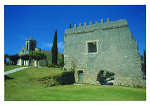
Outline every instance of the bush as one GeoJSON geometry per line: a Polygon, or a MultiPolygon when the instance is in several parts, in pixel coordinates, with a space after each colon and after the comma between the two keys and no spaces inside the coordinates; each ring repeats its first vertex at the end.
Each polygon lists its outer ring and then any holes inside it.
{"type": "MultiPolygon", "coordinates": [[[[97,75],[97,82],[98,80],[101,85],[106,85],[108,81],[113,80],[114,80],[114,77],[115,73],[102,70],[101,69],[97,75]]],[[[109,82],[109,84],[110,84],[110,83],[109,82]]]]}
{"type": "Polygon", "coordinates": [[[106,77],[104,75],[104,71],[102,70],[100,71],[99,72],[97,76],[97,82],[98,80],[100,84],[104,85],[106,81],[106,77]]]}

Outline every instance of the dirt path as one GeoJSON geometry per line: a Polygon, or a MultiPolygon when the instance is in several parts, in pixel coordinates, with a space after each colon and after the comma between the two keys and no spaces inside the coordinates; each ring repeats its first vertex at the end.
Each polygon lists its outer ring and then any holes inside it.
{"type": "Polygon", "coordinates": [[[24,68],[29,68],[27,67],[22,67],[14,69],[4,72],[4,75],[6,75],[19,71],[26,69],[24,68]]]}

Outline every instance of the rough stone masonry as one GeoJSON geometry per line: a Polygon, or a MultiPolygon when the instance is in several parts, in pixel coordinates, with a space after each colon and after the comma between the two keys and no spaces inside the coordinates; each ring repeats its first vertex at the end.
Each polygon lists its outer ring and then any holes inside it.
{"type": "Polygon", "coordinates": [[[141,69],[141,61],[139,51],[138,53],[137,43],[134,39],[128,27],[128,23],[125,19],[110,22],[109,18],[108,17],[105,23],[103,19],[100,20],[100,23],[96,22],[93,25],[91,21],[88,26],[87,23],[81,24],[78,26],[75,24],[73,28],[69,28],[65,30],[64,47],[64,54],[65,66],[64,66],[67,70],[74,69],[75,71],[75,79],[77,83],[86,83],[97,84],[97,75],[100,70],[104,70],[109,71],[115,73],[115,75],[113,83],[115,85],[119,85],[137,87],[145,87],[145,80],[143,80],[143,75],[141,69]]]}

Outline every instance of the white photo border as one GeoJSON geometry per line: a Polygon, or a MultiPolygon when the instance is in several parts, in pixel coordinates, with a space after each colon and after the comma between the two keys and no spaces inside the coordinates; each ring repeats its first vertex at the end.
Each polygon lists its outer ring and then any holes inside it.
{"type": "Polygon", "coordinates": [[[141,105],[148,105],[150,102],[150,66],[147,64],[150,63],[150,42],[150,19],[150,4],[149,0],[81,0],[52,0],[54,1],[46,0],[1,0],[0,3],[0,33],[1,37],[0,46],[0,68],[0,104],[3,105],[28,105],[26,104],[33,105],[48,105],[52,104],[57,105],[61,104],[64,105],[68,105],[87,104],[91,105],[92,104],[97,105],[101,104],[102,105],[109,105],[107,104],[114,105],[134,105],[132,104],[141,105]],[[146,53],[147,63],[146,67],[147,71],[146,77],[147,75],[146,88],[146,101],[4,101],[4,5],[146,5],[146,53]]]}

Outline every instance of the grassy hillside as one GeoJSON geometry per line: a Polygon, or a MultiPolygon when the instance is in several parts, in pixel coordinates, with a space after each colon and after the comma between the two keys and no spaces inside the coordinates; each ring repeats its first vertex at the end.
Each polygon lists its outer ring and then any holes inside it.
{"type": "Polygon", "coordinates": [[[46,68],[31,68],[8,75],[10,77],[14,79],[6,80],[5,81],[5,100],[48,100],[46,101],[55,100],[86,100],[90,101],[91,100],[108,101],[112,100],[119,101],[124,100],[122,101],[131,100],[133,101],[138,100],[145,100],[146,98],[146,90],[142,88],[132,88],[128,87],[112,86],[98,86],[86,84],[81,84],[83,85],[78,84],[66,85],[61,85],[50,87],[45,86],[45,85],[38,81],[39,78],[42,78],[48,76],[52,76],[57,75],[63,72],[61,69],[57,68],[48,68],[44,67],[46,68]]]}

